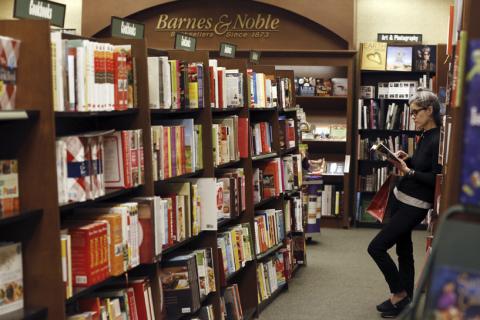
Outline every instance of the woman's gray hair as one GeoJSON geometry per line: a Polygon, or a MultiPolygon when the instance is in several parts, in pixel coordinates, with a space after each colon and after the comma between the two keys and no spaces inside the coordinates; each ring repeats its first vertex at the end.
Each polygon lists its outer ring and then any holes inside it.
{"type": "Polygon", "coordinates": [[[442,125],[442,122],[440,110],[440,103],[438,97],[434,93],[429,90],[421,88],[418,88],[416,93],[409,99],[409,105],[415,104],[422,108],[428,108],[430,105],[432,108],[432,116],[438,128],[442,125]]]}

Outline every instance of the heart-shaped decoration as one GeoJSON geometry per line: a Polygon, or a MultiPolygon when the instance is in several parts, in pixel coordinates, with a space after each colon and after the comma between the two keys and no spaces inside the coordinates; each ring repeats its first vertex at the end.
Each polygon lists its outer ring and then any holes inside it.
{"type": "Polygon", "coordinates": [[[381,55],[379,52],[373,52],[375,53],[370,53],[366,55],[367,59],[370,61],[380,65],[382,64],[382,60],[381,55]]]}

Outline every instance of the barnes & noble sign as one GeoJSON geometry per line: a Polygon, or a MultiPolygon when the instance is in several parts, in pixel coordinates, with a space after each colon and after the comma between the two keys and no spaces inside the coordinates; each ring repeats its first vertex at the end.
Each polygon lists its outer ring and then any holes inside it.
{"type": "Polygon", "coordinates": [[[156,26],[155,30],[159,32],[170,32],[170,37],[174,37],[176,32],[180,32],[198,38],[212,38],[215,36],[222,36],[228,38],[269,38],[273,32],[278,32],[280,27],[280,19],[275,17],[270,14],[257,14],[253,15],[247,14],[234,14],[236,15],[223,14],[218,17],[172,17],[167,14],[160,14],[156,26]]]}

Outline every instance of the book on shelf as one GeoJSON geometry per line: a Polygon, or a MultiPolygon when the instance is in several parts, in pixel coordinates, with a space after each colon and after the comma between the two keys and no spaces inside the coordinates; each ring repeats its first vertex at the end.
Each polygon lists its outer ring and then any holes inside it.
{"type": "Polygon", "coordinates": [[[239,146],[241,139],[239,139],[239,116],[231,116],[225,118],[213,120],[212,129],[212,138],[214,157],[214,164],[215,166],[234,161],[240,160],[240,150],[239,146]]]}
{"type": "Polygon", "coordinates": [[[250,127],[251,132],[250,136],[251,140],[252,155],[259,155],[273,152],[272,151],[272,145],[273,139],[272,126],[267,122],[260,122],[254,124],[250,127]]]}
{"type": "Polygon", "coordinates": [[[237,284],[233,284],[230,286],[226,287],[223,294],[221,298],[221,307],[223,310],[222,314],[224,314],[225,319],[238,320],[244,319],[242,307],[239,290],[237,284]]]}
{"type": "Polygon", "coordinates": [[[367,42],[361,44],[361,60],[360,65],[361,70],[365,70],[384,71],[386,67],[387,55],[387,44],[382,42],[367,42]]]}
{"type": "Polygon", "coordinates": [[[201,307],[200,311],[198,311],[198,316],[190,318],[192,319],[190,320],[214,320],[215,315],[214,313],[214,309],[213,305],[209,304],[201,307]]]}
{"type": "Polygon", "coordinates": [[[243,99],[244,95],[243,87],[244,79],[244,75],[237,69],[228,69],[224,67],[218,66],[218,60],[214,59],[209,59],[209,79],[210,104],[212,109],[223,109],[243,107],[244,103],[243,99]]]}
{"type": "Polygon", "coordinates": [[[346,97],[348,93],[348,79],[346,78],[332,78],[331,80],[333,89],[332,90],[332,96],[335,96],[346,97]]]}
{"type": "Polygon", "coordinates": [[[0,61],[0,88],[3,88],[0,91],[0,110],[11,110],[15,109],[17,87],[16,78],[18,66],[18,61],[21,42],[20,40],[4,36],[0,36],[0,56],[3,57],[0,61]]]}
{"type": "Polygon", "coordinates": [[[303,172],[301,156],[300,154],[294,154],[282,157],[283,169],[282,167],[283,187],[284,191],[292,191],[301,187],[303,183],[303,172]]]}
{"type": "Polygon", "coordinates": [[[384,160],[383,155],[373,152],[371,152],[371,148],[376,144],[381,143],[388,147],[394,152],[402,150],[411,156],[414,152],[416,148],[416,138],[410,135],[404,134],[399,135],[391,136],[385,139],[377,138],[376,139],[370,138],[362,138],[358,139],[358,156],[359,160],[364,160],[379,161],[384,160]]]}
{"type": "Polygon", "coordinates": [[[323,190],[318,190],[316,195],[308,195],[308,204],[307,209],[310,217],[310,211],[312,216],[315,214],[315,218],[319,211],[321,216],[337,216],[343,214],[343,208],[344,192],[338,189],[338,186],[326,184],[323,186],[323,190]]]}
{"type": "Polygon", "coordinates": [[[419,45],[413,47],[414,55],[414,70],[417,71],[436,72],[436,46],[432,45],[419,45]]]}
{"type": "Polygon", "coordinates": [[[315,78],[315,96],[332,96],[333,94],[333,84],[331,79],[317,78],[315,78]]]}
{"type": "Polygon", "coordinates": [[[245,190],[246,183],[245,176],[243,168],[234,168],[230,169],[221,169],[217,171],[218,175],[217,179],[223,183],[223,188],[224,192],[223,199],[224,202],[223,207],[224,218],[233,218],[239,216],[246,208],[246,188],[245,190]]]}
{"type": "Polygon", "coordinates": [[[388,148],[387,146],[382,143],[377,143],[372,146],[370,150],[373,152],[375,152],[387,159],[396,162],[400,162],[400,160],[393,151],[388,148]]]}
{"type": "Polygon", "coordinates": [[[257,268],[257,285],[260,299],[258,302],[260,303],[268,299],[278,288],[286,283],[285,272],[285,266],[284,257],[283,253],[278,252],[269,259],[264,262],[258,263],[257,268]]]}
{"type": "Polygon", "coordinates": [[[0,218],[11,216],[19,213],[20,208],[19,197],[20,192],[19,188],[18,173],[18,161],[14,159],[9,160],[0,160],[0,218]]]}
{"type": "Polygon", "coordinates": [[[219,266],[221,283],[225,286],[227,277],[245,266],[247,262],[253,260],[254,256],[252,234],[249,223],[244,223],[232,227],[223,232],[217,233],[217,251],[219,255],[219,266]]]}
{"type": "Polygon", "coordinates": [[[301,265],[306,264],[306,247],[305,238],[302,236],[294,236],[293,235],[292,240],[291,248],[288,249],[291,250],[293,259],[293,264],[291,265],[301,265]]]}
{"type": "MultiPolygon", "coordinates": [[[[293,103],[294,89],[292,82],[290,78],[277,77],[277,91],[276,95],[278,100],[278,104],[281,109],[287,109],[292,108],[294,107],[293,103]]],[[[273,95],[275,95],[275,92],[272,92],[273,95]]],[[[273,99],[275,102],[275,97],[273,99]]]]}
{"type": "Polygon", "coordinates": [[[412,71],[412,47],[396,46],[387,46],[387,56],[386,71],[412,71]]]}
{"type": "Polygon", "coordinates": [[[280,126],[279,128],[280,144],[280,148],[283,149],[287,149],[292,148],[296,146],[296,135],[295,120],[292,118],[288,118],[285,116],[280,116],[278,117],[280,126]]]}
{"type": "Polygon", "coordinates": [[[410,115],[410,109],[407,103],[402,106],[396,103],[391,103],[386,105],[384,100],[379,101],[359,99],[358,104],[358,129],[363,129],[398,130],[406,130],[415,131],[415,124],[410,115]]]}
{"type": "Polygon", "coordinates": [[[177,256],[167,260],[162,263],[161,274],[160,276],[163,289],[167,316],[170,319],[177,319],[186,314],[194,313],[201,308],[201,299],[198,275],[197,259],[195,253],[190,253],[177,256]]]}
{"type": "Polygon", "coordinates": [[[158,57],[147,57],[148,69],[149,99],[149,105],[151,109],[196,109],[204,107],[204,67],[202,62],[189,62],[178,60],[169,60],[168,57],[162,56],[158,57]]]}
{"type": "Polygon", "coordinates": [[[196,257],[197,267],[198,281],[201,299],[206,297],[212,292],[217,292],[215,278],[216,271],[214,267],[213,256],[214,252],[215,254],[217,253],[216,249],[215,251],[211,248],[204,248],[193,251],[196,257]]]}
{"type": "Polygon", "coordinates": [[[208,231],[217,230],[218,222],[218,218],[223,217],[223,195],[222,184],[215,178],[191,178],[189,179],[183,179],[183,182],[189,182],[195,188],[192,188],[192,194],[197,201],[193,202],[197,205],[192,205],[192,211],[194,215],[192,218],[194,231],[198,226],[198,231],[208,231]]]}
{"type": "Polygon", "coordinates": [[[375,99],[376,97],[376,86],[360,86],[360,99],[375,99]]]}
{"type": "Polygon", "coordinates": [[[23,273],[22,250],[22,243],[4,242],[0,244],[0,294],[1,298],[0,307],[0,315],[4,315],[24,308],[24,294],[23,273]]]}
{"type": "MultiPolygon", "coordinates": [[[[313,77],[295,77],[294,80],[296,96],[307,96],[311,97],[316,96],[317,89],[316,84],[317,86],[317,80],[313,77]]],[[[318,95],[331,95],[332,87],[331,81],[330,79],[322,85],[326,86],[323,88],[318,88],[318,95]],[[322,89],[326,91],[323,94],[322,89]]]]}
{"type": "Polygon", "coordinates": [[[304,232],[304,214],[302,196],[295,196],[288,199],[284,202],[283,210],[285,218],[284,217],[285,223],[285,233],[287,234],[291,232],[304,232]]]}
{"type": "Polygon", "coordinates": [[[366,172],[358,177],[358,190],[362,192],[377,192],[386,180],[390,174],[394,173],[395,171],[388,167],[383,167],[381,168],[371,168],[371,170],[366,172]]]}
{"type": "Polygon", "coordinates": [[[54,111],[75,111],[79,112],[90,111],[118,111],[136,107],[135,68],[135,62],[130,45],[118,45],[81,39],[67,40],[62,39],[61,32],[53,31],[51,35],[52,55],[52,75],[54,106],[54,111]]]}
{"type": "Polygon", "coordinates": [[[366,210],[370,204],[373,198],[374,194],[368,194],[360,192],[357,192],[356,197],[356,221],[362,222],[373,223],[377,223],[377,220],[373,216],[369,214],[366,210]]]}
{"type": "Polygon", "coordinates": [[[284,214],[282,210],[270,209],[260,210],[255,211],[254,225],[255,229],[255,241],[257,255],[258,254],[268,251],[269,249],[282,242],[285,237],[285,225],[284,214]]]}
{"type": "Polygon", "coordinates": [[[247,69],[247,79],[249,102],[249,108],[276,108],[278,105],[277,88],[277,84],[276,79],[273,75],[269,75],[264,73],[256,72],[251,69],[247,69]]]}

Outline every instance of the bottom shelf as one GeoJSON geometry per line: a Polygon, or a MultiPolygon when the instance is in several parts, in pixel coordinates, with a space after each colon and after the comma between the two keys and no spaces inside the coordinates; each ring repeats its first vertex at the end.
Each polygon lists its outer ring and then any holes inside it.
{"type": "Polygon", "coordinates": [[[47,319],[48,309],[46,308],[39,308],[37,309],[25,309],[19,310],[6,314],[0,316],[0,320],[16,320],[20,319],[27,320],[42,320],[47,319]]]}
{"type": "MultiPolygon", "coordinates": [[[[360,228],[373,228],[380,229],[382,228],[384,224],[379,222],[366,222],[356,220],[356,226],[360,228]]],[[[420,224],[413,229],[416,230],[427,230],[427,225],[423,224],[420,224]]]]}
{"type": "Polygon", "coordinates": [[[249,309],[245,311],[243,315],[244,315],[244,320],[249,320],[254,318],[256,310],[254,309],[256,308],[251,308],[253,309],[249,309]]]}
{"type": "Polygon", "coordinates": [[[288,287],[287,283],[286,283],[278,287],[277,290],[271,294],[271,296],[267,299],[261,302],[258,307],[258,314],[259,314],[269,306],[282,292],[288,288],[288,287]]]}

